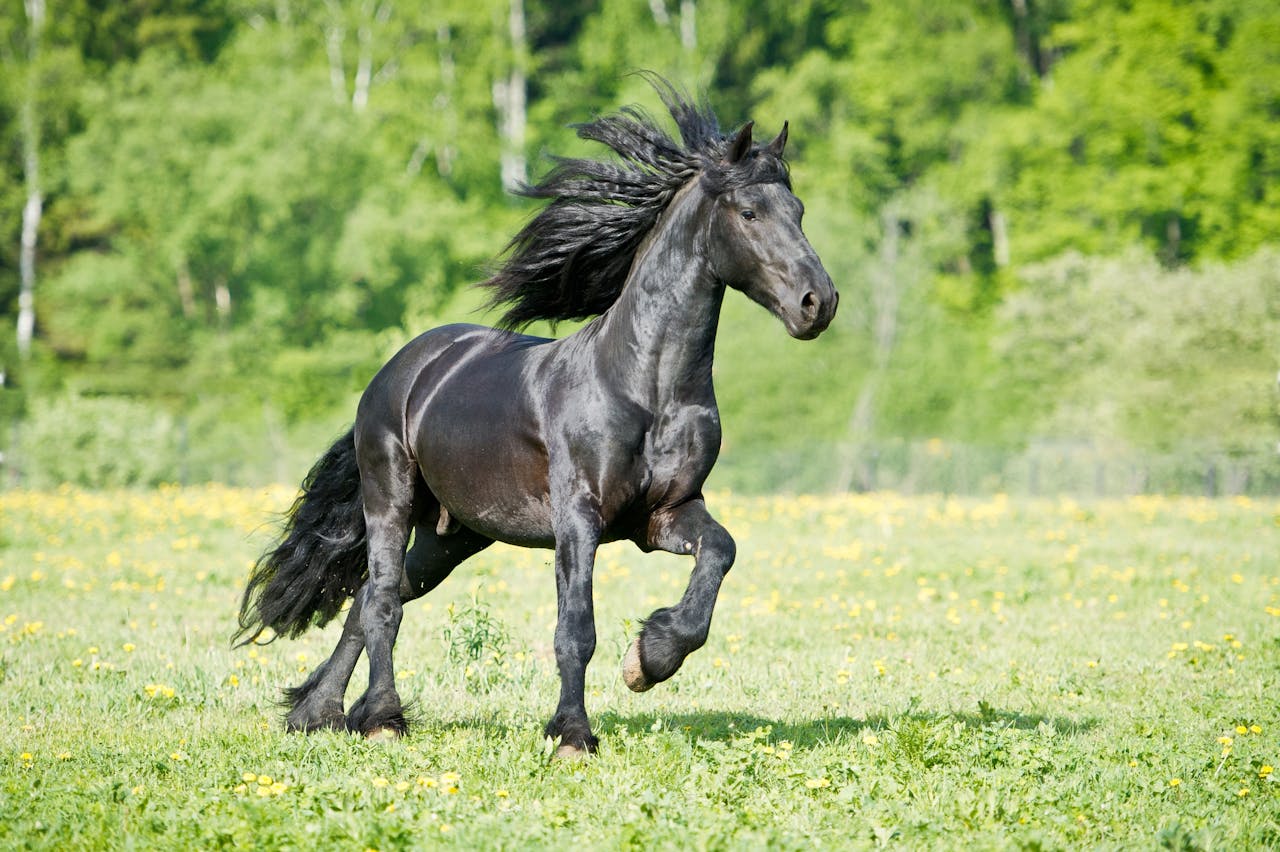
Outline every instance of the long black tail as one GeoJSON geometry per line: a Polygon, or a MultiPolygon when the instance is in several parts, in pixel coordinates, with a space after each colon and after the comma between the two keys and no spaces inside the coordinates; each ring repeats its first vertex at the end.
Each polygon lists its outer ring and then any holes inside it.
{"type": "Polygon", "coordinates": [[[323,625],[337,615],[345,601],[356,593],[367,577],[366,531],[355,448],[353,428],[322,456],[303,481],[302,490],[287,514],[282,543],[260,556],[251,573],[239,610],[239,629],[232,638],[238,646],[254,642],[269,626],[277,636],[297,637],[312,625],[323,625]]]}

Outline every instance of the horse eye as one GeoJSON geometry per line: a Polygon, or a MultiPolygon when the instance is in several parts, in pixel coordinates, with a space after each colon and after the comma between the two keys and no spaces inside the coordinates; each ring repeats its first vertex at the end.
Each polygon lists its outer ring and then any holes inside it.
{"type": "Polygon", "coordinates": [[[741,211],[740,216],[745,220],[750,221],[756,219],[756,213],[752,210],[748,209],[741,211]]]}

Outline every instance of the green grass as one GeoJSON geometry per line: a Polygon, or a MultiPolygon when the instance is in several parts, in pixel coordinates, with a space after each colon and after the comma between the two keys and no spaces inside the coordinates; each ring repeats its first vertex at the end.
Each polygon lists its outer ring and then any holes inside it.
{"type": "Polygon", "coordinates": [[[154,493],[0,493],[0,848],[394,848],[406,846],[648,848],[1260,848],[1280,845],[1280,736],[1280,503],[1149,498],[1093,503],[867,497],[750,499],[714,494],[710,504],[739,540],[739,559],[724,588],[710,641],[672,680],[641,696],[627,692],[617,666],[638,618],[680,596],[689,560],[614,546],[601,549],[596,576],[598,651],[588,677],[588,706],[603,748],[590,762],[553,763],[539,732],[554,707],[558,684],[550,645],[555,608],[549,552],[494,548],[464,566],[435,594],[408,607],[397,649],[400,692],[414,703],[419,723],[403,741],[370,743],[349,735],[285,735],[275,700],[329,653],[338,626],[258,649],[229,649],[240,584],[291,492],[195,488],[154,493]]]}

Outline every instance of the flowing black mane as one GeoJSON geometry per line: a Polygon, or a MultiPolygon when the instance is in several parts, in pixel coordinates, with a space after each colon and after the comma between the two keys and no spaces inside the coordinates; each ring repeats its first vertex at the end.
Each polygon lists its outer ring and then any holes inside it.
{"type": "Polygon", "coordinates": [[[579,137],[603,143],[618,155],[616,162],[557,157],[555,167],[539,184],[522,188],[520,195],[551,200],[508,244],[509,255],[496,274],[481,285],[491,290],[490,307],[507,306],[499,324],[508,328],[521,328],[534,320],[580,320],[603,313],[616,301],[626,280],[637,249],[677,192],[689,181],[701,174],[705,189],[713,194],[749,184],[790,181],[784,160],[760,145],[736,163],[725,162],[729,137],[722,133],[709,106],[693,103],[663,79],[649,78],[674,120],[682,141],[677,142],[640,108],[634,106],[575,127],[579,137]]]}

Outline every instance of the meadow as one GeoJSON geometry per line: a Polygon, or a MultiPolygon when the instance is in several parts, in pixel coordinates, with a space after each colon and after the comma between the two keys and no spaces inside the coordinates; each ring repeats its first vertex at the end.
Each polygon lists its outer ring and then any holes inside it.
{"type": "Polygon", "coordinates": [[[725,584],[709,643],[670,681],[641,696],[626,690],[617,665],[640,617],[680,597],[690,561],[613,544],[601,549],[596,570],[598,649],[588,676],[588,707],[603,747],[589,762],[555,762],[541,732],[559,688],[551,648],[555,603],[549,552],[494,547],[462,566],[436,593],[407,607],[396,659],[401,694],[413,701],[418,725],[402,741],[370,742],[347,734],[286,735],[277,696],[326,657],[340,629],[336,623],[296,640],[233,650],[228,643],[245,574],[294,494],[289,487],[251,490],[210,486],[139,491],[0,491],[0,848],[168,848],[691,848],[1266,848],[1280,842],[1280,506],[1278,501],[1149,497],[1096,501],[855,495],[819,497],[709,495],[709,504],[739,541],[739,559],[725,584]]]}

